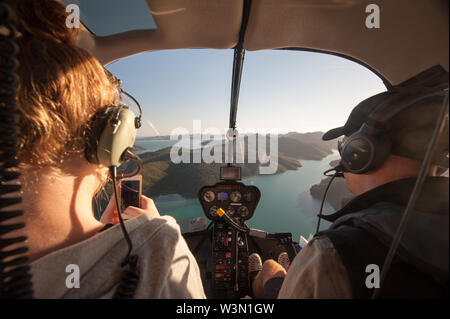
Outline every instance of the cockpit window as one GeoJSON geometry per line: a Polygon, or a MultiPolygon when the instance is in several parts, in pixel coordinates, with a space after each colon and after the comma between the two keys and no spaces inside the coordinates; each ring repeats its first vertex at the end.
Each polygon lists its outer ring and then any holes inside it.
{"type": "MultiPolygon", "coordinates": [[[[321,199],[328,180],[322,173],[335,165],[339,157],[336,140],[325,142],[321,140],[323,132],[343,125],[353,107],[370,96],[386,90],[381,79],[363,66],[340,57],[318,53],[295,51],[271,50],[246,53],[242,76],[237,117],[237,128],[240,133],[252,134],[273,129],[278,130],[278,165],[274,174],[259,174],[258,164],[244,165],[241,182],[259,187],[261,194],[260,201],[251,219],[247,220],[248,226],[272,232],[292,232],[294,240],[298,241],[301,234],[306,238],[315,231],[321,199]]],[[[182,227],[182,231],[192,231],[208,223],[197,196],[201,187],[219,182],[219,172],[224,163],[209,163],[202,158],[200,162],[174,163],[170,157],[171,148],[176,144],[194,152],[204,149],[209,142],[221,144],[229,123],[231,77],[233,50],[215,50],[193,49],[189,50],[163,51],[140,54],[111,64],[107,68],[123,82],[123,87],[140,101],[144,111],[144,123],[136,142],[137,150],[144,162],[143,181],[143,194],[153,198],[160,213],[174,216],[182,227]],[[170,139],[169,135],[178,129],[187,134],[194,134],[192,140],[182,143],[170,139]],[[209,141],[194,138],[197,134],[204,133],[208,128],[223,135],[213,135],[209,141]]],[[[328,214],[339,208],[351,196],[343,179],[332,184],[323,213],[328,214]]],[[[328,223],[322,222],[322,227],[326,227],[328,223]]]]}
{"type": "Polygon", "coordinates": [[[146,1],[142,0],[125,1],[119,0],[63,0],[65,5],[74,4],[79,6],[81,20],[96,36],[106,36],[136,30],[155,30],[157,27],[146,1]]]}

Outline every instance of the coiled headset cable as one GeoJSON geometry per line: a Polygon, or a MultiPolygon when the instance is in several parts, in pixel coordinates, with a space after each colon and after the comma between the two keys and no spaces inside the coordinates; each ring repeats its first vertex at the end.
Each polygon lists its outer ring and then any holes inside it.
{"type": "Polygon", "coordinates": [[[18,77],[15,71],[20,63],[15,59],[19,49],[15,39],[17,35],[17,31],[11,21],[11,10],[6,3],[0,1],[0,27],[2,31],[0,35],[0,152],[0,280],[0,299],[24,299],[33,297],[33,288],[28,258],[24,254],[28,251],[28,247],[24,245],[18,248],[6,250],[9,246],[16,244],[21,245],[28,239],[24,236],[17,237],[5,236],[14,231],[25,227],[25,223],[5,223],[24,214],[22,210],[10,211],[5,208],[21,202],[21,197],[11,195],[22,190],[19,181],[20,174],[15,169],[19,164],[17,157],[19,150],[19,139],[16,135],[19,129],[17,123],[19,116],[16,97],[18,77]]]}
{"type": "MultiPolygon", "coordinates": [[[[19,138],[15,136],[19,130],[17,123],[19,116],[17,108],[17,87],[18,77],[15,71],[20,63],[15,59],[19,49],[15,39],[18,33],[11,21],[11,10],[6,3],[0,1],[0,129],[0,274],[0,299],[33,298],[33,288],[28,258],[25,254],[29,247],[23,246],[14,249],[6,250],[10,245],[23,243],[28,239],[24,236],[5,238],[7,234],[25,227],[24,223],[6,224],[6,222],[23,215],[23,210],[10,211],[5,208],[20,203],[22,199],[18,196],[12,196],[12,194],[21,191],[21,186],[19,180],[20,174],[16,169],[19,164],[17,155],[20,150],[19,143],[19,138]]],[[[117,180],[139,174],[142,168],[142,164],[137,156],[128,149],[123,153],[123,160],[134,160],[138,165],[137,170],[130,174],[117,174],[117,166],[110,167],[110,172],[114,188],[114,194],[121,228],[128,246],[128,252],[121,265],[124,269],[121,277],[119,286],[112,298],[133,298],[140,277],[138,255],[132,254],[132,242],[126,230],[121,214],[120,202],[117,191],[117,180]]],[[[129,94],[121,90],[137,104],[142,115],[142,110],[138,102],[129,94]]],[[[136,128],[141,127],[141,114],[135,121],[136,128]]]]}

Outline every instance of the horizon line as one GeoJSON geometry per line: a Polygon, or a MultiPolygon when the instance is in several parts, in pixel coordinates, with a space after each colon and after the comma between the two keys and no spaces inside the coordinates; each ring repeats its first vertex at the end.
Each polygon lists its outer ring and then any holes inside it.
{"type": "MultiPolygon", "coordinates": [[[[326,133],[322,131],[311,131],[305,132],[293,131],[289,131],[285,133],[281,133],[278,135],[286,135],[292,133],[305,134],[322,133],[326,133]]],[[[170,134],[163,134],[159,135],[151,135],[141,136],[137,136],[136,139],[148,138],[163,137],[168,137],[173,136],[170,134]]],[[[188,136],[199,135],[203,135],[203,133],[199,133],[193,134],[194,133],[191,133],[187,134],[177,134],[177,136],[188,136]]],[[[244,134],[257,134],[257,132],[244,132],[246,133],[241,133],[244,134]]],[[[210,135],[213,136],[225,136],[225,134],[221,134],[219,135],[210,135]]],[[[204,134],[207,135],[209,134],[204,134]]]]}

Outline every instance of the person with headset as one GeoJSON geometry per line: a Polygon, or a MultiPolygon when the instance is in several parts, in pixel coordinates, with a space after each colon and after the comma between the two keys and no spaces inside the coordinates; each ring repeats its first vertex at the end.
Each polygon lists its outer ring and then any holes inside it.
{"type": "MultiPolygon", "coordinates": [[[[120,176],[116,170],[123,160],[136,158],[130,151],[140,124],[140,118],[121,102],[122,91],[114,80],[91,54],[75,45],[77,29],[67,29],[65,22],[67,14],[64,5],[54,0],[36,1],[10,1],[17,31],[16,40],[19,47],[17,58],[19,62],[18,74],[17,104],[20,114],[17,136],[21,146],[18,154],[22,202],[8,208],[12,213],[23,209],[25,213],[21,221],[27,226],[15,232],[27,237],[27,255],[30,261],[34,298],[205,298],[198,265],[182,236],[178,225],[172,217],[160,216],[152,200],[142,195],[141,208],[129,207],[123,213],[135,217],[109,228],[107,217],[100,222],[94,217],[92,203],[94,195],[105,185],[110,172],[114,184],[120,176]]],[[[14,251],[14,242],[9,242],[11,255],[24,251],[14,251]]],[[[120,206],[116,200],[109,206],[109,210],[120,206]]]]}
{"type": "Polygon", "coordinates": [[[357,196],[332,215],[319,216],[333,223],[328,230],[319,232],[294,259],[287,273],[282,266],[272,260],[266,261],[253,283],[255,297],[302,298],[372,298],[375,289],[380,298],[448,298],[449,249],[448,245],[449,229],[449,191],[448,168],[449,159],[448,102],[448,73],[438,65],[389,90],[366,99],[354,108],[344,126],[331,130],[324,134],[323,139],[328,140],[344,136],[338,147],[341,157],[340,165],[335,168],[337,176],[345,177],[348,187],[357,196]],[[448,108],[443,132],[437,141],[430,168],[415,206],[411,213],[403,235],[386,277],[380,287],[380,273],[410,197],[412,193],[437,122],[443,111],[443,99],[448,108]],[[447,169],[447,176],[438,176],[447,169]]]}

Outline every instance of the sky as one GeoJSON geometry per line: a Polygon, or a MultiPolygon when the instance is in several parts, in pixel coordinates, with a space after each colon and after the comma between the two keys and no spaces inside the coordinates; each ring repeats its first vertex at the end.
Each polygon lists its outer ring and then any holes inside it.
{"type": "MultiPolygon", "coordinates": [[[[373,95],[386,90],[381,80],[373,72],[354,62],[340,57],[320,53],[280,50],[266,50],[246,53],[244,63],[237,117],[237,128],[243,130],[269,129],[274,128],[283,134],[292,131],[303,132],[323,131],[343,125],[351,111],[359,102],[373,95]]],[[[169,135],[174,128],[185,128],[188,132],[193,132],[193,120],[201,120],[201,131],[210,128],[216,128],[223,132],[227,129],[229,119],[233,50],[189,49],[141,53],[112,63],[107,68],[123,82],[123,88],[138,99],[143,109],[145,121],[137,136],[169,135]]]]}

